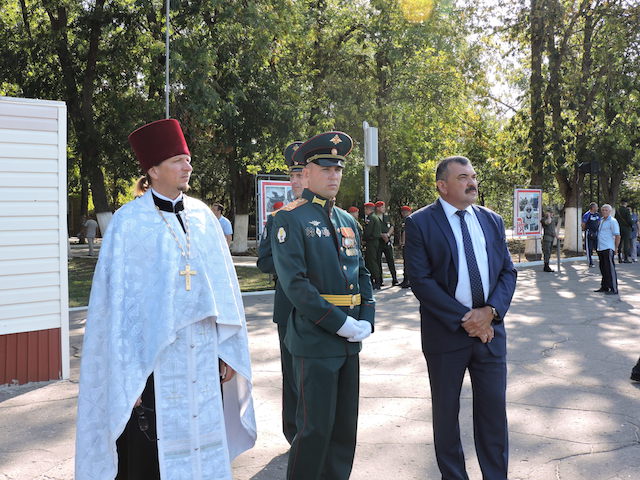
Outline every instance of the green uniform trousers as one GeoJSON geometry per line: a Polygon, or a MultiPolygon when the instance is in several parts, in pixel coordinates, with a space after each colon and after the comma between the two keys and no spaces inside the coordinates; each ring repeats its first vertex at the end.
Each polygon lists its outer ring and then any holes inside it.
{"type": "Polygon", "coordinates": [[[383,244],[379,248],[379,255],[378,264],[380,265],[381,279],[382,277],[382,256],[384,255],[387,265],[392,276],[393,283],[397,283],[397,275],[395,266],[395,262],[393,246],[391,243],[388,242],[383,244]]]}
{"type": "Polygon", "coordinates": [[[357,427],[359,391],[359,355],[323,358],[301,357],[293,356],[293,367],[298,387],[297,434],[290,448],[287,476],[287,480],[347,480],[351,472],[355,451],[357,427]]]}
{"type": "Polygon", "coordinates": [[[282,420],[283,432],[289,444],[291,444],[297,431],[296,424],[297,388],[295,383],[295,379],[292,362],[292,356],[284,342],[286,334],[287,328],[286,322],[277,324],[280,347],[280,351],[282,378],[282,420]]]}
{"type": "Polygon", "coordinates": [[[382,284],[382,276],[381,265],[379,259],[380,255],[379,246],[377,245],[373,245],[373,243],[377,243],[377,240],[373,240],[370,245],[368,242],[366,248],[364,255],[365,265],[371,276],[372,285],[376,286],[382,284]]]}

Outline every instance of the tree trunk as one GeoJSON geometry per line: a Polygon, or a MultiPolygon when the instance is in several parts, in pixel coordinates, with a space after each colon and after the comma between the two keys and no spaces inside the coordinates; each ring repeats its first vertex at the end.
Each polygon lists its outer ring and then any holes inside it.
{"type": "Polygon", "coordinates": [[[545,134],[545,114],[543,102],[543,86],[544,80],[542,74],[542,59],[544,47],[545,26],[544,17],[544,5],[543,0],[531,0],[531,23],[530,27],[531,43],[531,75],[530,79],[531,97],[531,125],[530,140],[531,170],[530,185],[541,186],[543,182],[544,150],[545,134]]]}
{"type": "Polygon", "coordinates": [[[582,48],[581,77],[578,86],[578,108],[576,126],[576,158],[578,163],[593,160],[587,151],[587,135],[590,111],[594,96],[590,91],[589,84],[595,81],[592,77],[592,58],[591,54],[592,44],[592,38],[594,26],[592,15],[587,13],[584,26],[582,48]]]}
{"type": "Polygon", "coordinates": [[[229,168],[231,184],[231,195],[232,203],[231,207],[234,214],[234,231],[232,249],[232,253],[245,253],[248,249],[248,220],[249,208],[252,203],[253,197],[254,177],[245,171],[247,170],[237,161],[236,152],[234,149],[227,157],[229,168]]]}
{"type": "MultiPolygon", "coordinates": [[[[95,122],[93,108],[93,98],[95,89],[96,67],[103,22],[103,9],[105,0],[96,0],[90,23],[91,27],[85,67],[84,71],[76,71],[69,46],[68,31],[68,18],[66,9],[62,6],[56,6],[49,1],[42,2],[49,17],[54,41],[58,58],[62,72],[65,97],[71,122],[78,141],[79,153],[89,181],[96,213],[111,212],[107,197],[103,174],[99,166],[99,160],[97,152],[98,139],[95,130],[95,122]],[[82,83],[82,90],[77,89],[82,83]]],[[[110,215],[100,215],[104,224],[99,225],[104,235],[110,215]]]]}

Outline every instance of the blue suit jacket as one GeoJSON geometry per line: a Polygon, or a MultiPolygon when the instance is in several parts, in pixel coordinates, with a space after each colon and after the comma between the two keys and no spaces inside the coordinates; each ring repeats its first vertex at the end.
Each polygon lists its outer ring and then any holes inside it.
{"type": "MultiPolygon", "coordinates": [[[[406,234],[405,255],[406,267],[413,292],[420,302],[422,348],[425,353],[438,353],[457,350],[480,340],[475,337],[469,337],[461,325],[461,319],[469,309],[455,299],[458,275],[458,251],[455,238],[440,202],[436,202],[415,212],[406,219],[406,234]]],[[[498,311],[500,319],[493,322],[495,338],[487,345],[492,354],[499,356],[506,355],[506,334],[503,321],[514,293],[517,276],[507,246],[502,218],[491,210],[473,205],[474,210],[485,236],[489,268],[489,293],[487,303],[498,311]]]]}

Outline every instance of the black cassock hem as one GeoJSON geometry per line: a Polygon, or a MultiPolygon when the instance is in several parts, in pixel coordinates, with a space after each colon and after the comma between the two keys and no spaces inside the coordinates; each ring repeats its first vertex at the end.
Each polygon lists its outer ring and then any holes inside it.
{"type": "Polygon", "coordinates": [[[144,415],[148,421],[149,427],[146,433],[140,430],[138,413],[134,410],[123,432],[116,442],[118,455],[118,472],[115,480],[160,480],[158,456],[156,437],[155,398],[154,392],[153,373],[148,378],[142,397],[142,405],[144,409],[144,415]]]}

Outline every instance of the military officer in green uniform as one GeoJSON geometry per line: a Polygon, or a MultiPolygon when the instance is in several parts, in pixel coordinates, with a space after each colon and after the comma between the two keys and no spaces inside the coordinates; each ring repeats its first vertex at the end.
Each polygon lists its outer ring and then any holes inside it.
{"type": "Polygon", "coordinates": [[[300,198],[279,210],[273,218],[272,251],[279,282],[294,308],[289,319],[285,343],[291,353],[298,392],[297,433],[290,448],[287,472],[287,480],[345,480],[349,478],[355,452],[359,394],[359,354],[361,343],[373,330],[375,307],[369,273],[365,267],[359,246],[360,240],[354,218],[333,204],[340,185],[345,158],[352,148],[352,139],[343,132],[328,132],[309,139],[294,153],[294,161],[305,162],[304,176],[308,183],[300,198]]]}
{"type": "Polygon", "coordinates": [[[379,259],[380,255],[380,249],[383,227],[381,219],[374,213],[375,206],[371,201],[364,204],[365,219],[364,234],[364,241],[366,246],[365,251],[365,264],[371,275],[373,287],[375,289],[380,289],[382,284],[382,272],[379,259]]]}
{"type": "MultiPolygon", "coordinates": [[[[283,290],[282,286],[277,277],[272,255],[271,244],[272,225],[275,211],[268,217],[259,247],[257,265],[262,272],[271,274],[275,276],[275,287],[273,320],[277,325],[280,346],[282,379],[282,422],[283,432],[290,445],[296,433],[297,391],[293,374],[291,355],[284,342],[287,329],[287,322],[293,307],[283,290]]],[[[293,163],[293,154],[303,142],[297,141],[287,146],[284,152],[285,161],[289,167],[289,173],[292,191],[295,198],[299,199],[304,188],[303,170],[304,164],[293,163]]]]}
{"type": "Polygon", "coordinates": [[[382,255],[384,255],[387,265],[392,276],[392,286],[398,285],[397,273],[396,273],[393,243],[394,227],[389,216],[386,213],[386,206],[384,201],[379,201],[375,203],[376,211],[376,215],[382,220],[382,234],[380,244],[379,261],[381,272],[382,270],[382,255]]]}

